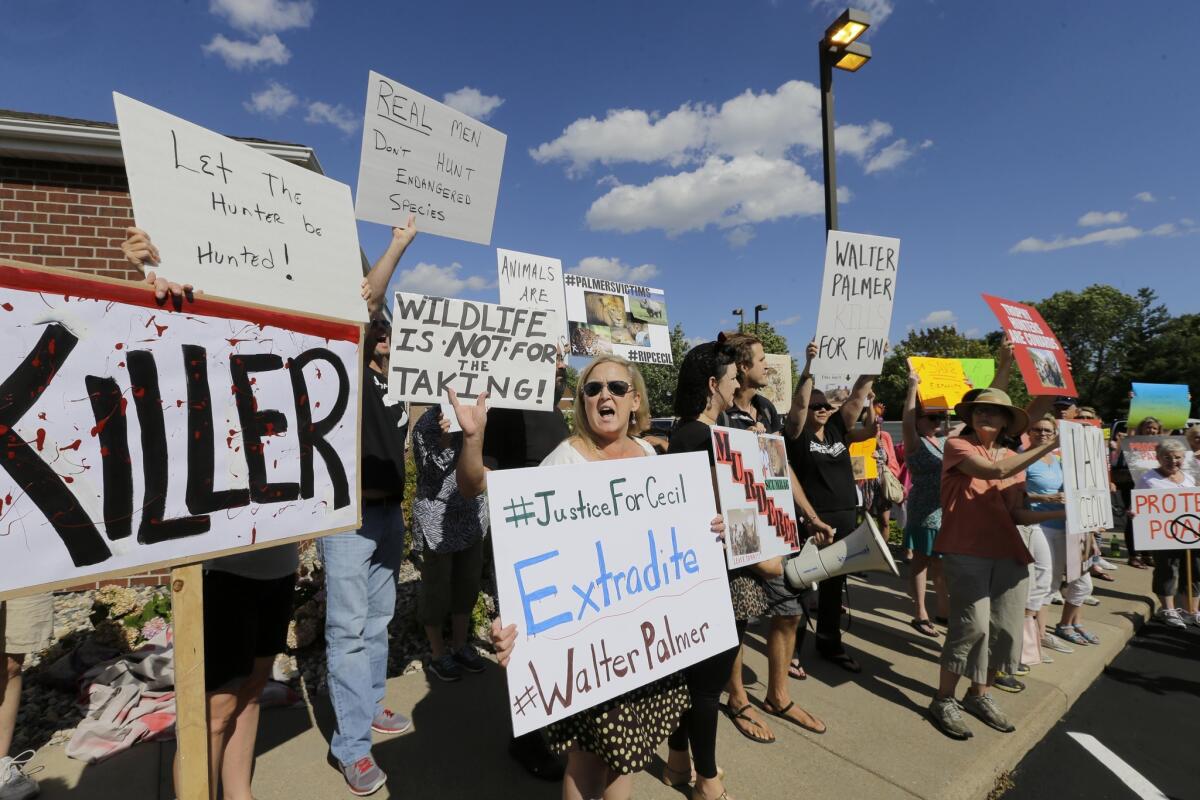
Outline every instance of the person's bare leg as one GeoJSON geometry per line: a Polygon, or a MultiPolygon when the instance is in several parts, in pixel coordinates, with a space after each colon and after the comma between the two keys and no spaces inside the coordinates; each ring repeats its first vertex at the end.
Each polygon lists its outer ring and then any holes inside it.
{"type": "Polygon", "coordinates": [[[938,698],[949,698],[954,699],[956,694],[956,688],[960,680],[961,676],[943,667],[939,673],[939,683],[937,695],[938,698]]]}
{"type": "MultiPolygon", "coordinates": [[[[781,711],[791,703],[788,672],[789,663],[794,652],[797,627],[800,618],[796,616],[778,616],[771,618],[768,636],[768,686],[766,699],[773,709],[781,711]]],[[[822,722],[798,706],[794,706],[788,712],[788,716],[806,726],[823,728],[822,722]]]]}
{"type": "Polygon", "coordinates": [[[607,785],[603,794],[603,800],[630,800],[633,795],[633,774],[620,774],[607,769],[607,785]]]}
{"type": "MultiPolygon", "coordinates": [[[[235,689],[224,689],[208,693],[207,698],[209,725],[209,750],[210,786],[214,791],[219,784],[226,741],[237,707],[237,695],[235,689]]],[[[178,795],[180,781],[180,754],[177,748],[173,766],[173,780],[178,795]]]]}
{"type": "Polygon", "coordinates": [[[1173,596],[1161,595],[1163,596],[1159,596],[1160,601],[1164,610],[1170,610],[1175,609],[1175,597],[1173,596]]]}
{"type": "Polygon", "coordinates": [[[15,733],[15,726],[21,697],[22,683],[22,669],[24,654],[10,654],[5,655],[6,669],[4,683],[0,688],[0,757],[9,754],[15,733]]]}
{"type": "MultiPolygon", "coordinates": [[[[730,679],[726,687],[728,692],[727,704],[730,710],[733,711],[748,706],[744,713],[761,732],[762,738],[766,739],[772,736],[771,731],[750,702],[743,680],[743,649],[740,645],[732,668],[730,679]]],[[[736,719],[735,725],[739,723],[736,719]]]]}
{"type": "Polygon", "coordinates": [[[608,769],[603,760],[593,754],[576,750],[568,752],[562,787],[562,800],[600,800],[605,797],[608,781],[608,769]]]}
{"type": "Polygon", "coordinates": [[[914,603],[916,620],[929,620],[925,601],[929,562],[929,557],[921,553],[915,553],[912,558],[910,569],[910,590],[914,603]]]}
{"type": "Polygon", "coordinates": [[[254,800],[251,786],[254,762],[254,752],[260,712],[260,696],[270,676],[274,657],[256,658],[251,676],[238,687],[237,705],[227,738],[221,772],[224,800],[254,800]]]}
{"type": "Polygon", "coordinates": [[[468,631],[469,615],[465,614],[451,614],[452,638],[452,648],[457,651],[466,645],[468,631]]]}

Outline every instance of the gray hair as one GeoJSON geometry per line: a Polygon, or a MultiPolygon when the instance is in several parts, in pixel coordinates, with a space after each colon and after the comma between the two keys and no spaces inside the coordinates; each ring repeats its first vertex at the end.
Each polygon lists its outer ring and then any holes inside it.
{"type": "Polygon", "coordinates": [[[1156,445],[1156,455],[1160,458],[1168,453],[1173,453],[1186,454],[1187,450],[1184,444],[1177,439],[1168,438],[1163,440],[1156,445]]]}

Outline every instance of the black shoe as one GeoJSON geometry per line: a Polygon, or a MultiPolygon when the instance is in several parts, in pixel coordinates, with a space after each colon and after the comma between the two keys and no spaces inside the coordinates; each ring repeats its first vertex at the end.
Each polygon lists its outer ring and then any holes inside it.
{"type": "Polygon", "coordinates": [[[835,650],[824,650],[818,647],[817,652],[820,657],[837,665],[849,672],[857,674],[861,672],[861,665],[843,649],[839,648],[835,650]]]}
{"type": "Polygon", "coordinates": [[[562,763],[546,746],[539,733],[535,732],[511,739],[509,747],[509,754],[513,758],[533,776],[546,781],[557,782],[562,780],[565,769],[562,763]]]}

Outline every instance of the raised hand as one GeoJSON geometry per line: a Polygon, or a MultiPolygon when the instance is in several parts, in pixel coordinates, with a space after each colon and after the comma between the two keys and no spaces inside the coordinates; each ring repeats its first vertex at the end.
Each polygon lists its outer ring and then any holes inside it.
{"type": "Polygon", "coordinates": [[[142,270],[145,275],[145,283],[154,287],[156,299],[160,304],[165,302],[169,294],[177,311],[185,298],[191,301],[194,290],[190,284],[179,284],[158,276],[153,270],[147,270],[148,265],[158,265],[160,261],[160,254],[147,232],[139,228],[131,227],[126,229],[127,237],[121,244],[122,251],[127,261],[142,270]]]}
{"type": "Polygon", "coordinates": [[[410,214],[407,224],[403,227],[392,227],[393,244],[405,248],[411,243],[418,233],[416,225],[416,214],[410,214]]]}
{"type": "Polygon", "coordinates": [[[486,427],[487,421],[487,392],[480,393],[474,405],[465,405],[459,402],[456,390],[448,389],[448,398],[456,417],[465,437],[470,438],[482,435],[486,427]]]}

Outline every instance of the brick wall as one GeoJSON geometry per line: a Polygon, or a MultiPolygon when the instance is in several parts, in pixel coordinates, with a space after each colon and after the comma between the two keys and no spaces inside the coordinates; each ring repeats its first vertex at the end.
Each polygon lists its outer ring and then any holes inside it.
{"type": "Polygon", "coordinates": [[[72,269],[113,278],[135,279],[141,276],[122,259],[119,246],[133,220],[126,178],[123,167],[20,159],[0,156],[0,255],[29,263],[72,269]]]}
{"type": "MultiPolygon", "coordinates": [[[[18,159],[0,156],[0,256],[27,263],[64,268],[115,278],[136,280],[142,277],[123,260],[119,246],[133,220],[125,173],[123,167],[18,159]]],[[[168,570],[158,570],[82,586],[77,589],[96,588],[101,585],[135,586],[167,584],[168,570]]]]}

